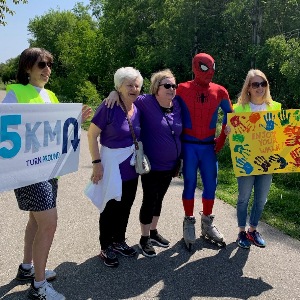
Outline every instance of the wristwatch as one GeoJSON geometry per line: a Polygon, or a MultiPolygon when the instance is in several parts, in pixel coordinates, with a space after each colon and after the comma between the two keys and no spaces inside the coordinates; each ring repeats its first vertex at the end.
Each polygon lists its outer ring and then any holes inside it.
{"type": "Polygon", "coordinates": [[[101,159],[97,159],[91,162],[94,163],[92,164],[97,163],[101,162],[101,159]]]}

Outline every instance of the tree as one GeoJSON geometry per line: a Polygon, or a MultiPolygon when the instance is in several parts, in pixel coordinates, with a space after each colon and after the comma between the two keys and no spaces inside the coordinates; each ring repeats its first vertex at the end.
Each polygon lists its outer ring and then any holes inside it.
{"type": "Polygon", "coordinates": [[[105,66],[106,62],[100,59],[101,53],[101,49],[105,49],[104,43],[98,43],[104,39],[98,33],[97,25],[88,12],[89,6],[84,6],[78,2],[72,11],[63,11],[50,9],[47,13],[42,16],[38,16],[30,20],[28,28],[33,37],[30,41],[30,46],[42,47],[51,52],[54,57],[54,65],[48,87],[61,97],[73,102],[79,101],[81,102],[96,101],[97,98],[95,94],[96,86],[99,90],[99,77],[98,73],[100,69],[102,74],[106,74],[105,66]],[[94,90],[90,92],[81,100],[79,100],[84,91],[88,91],[89,87],[94,90]]]}
{"type": "Polygon", "coordinates": [[[193,76],[191,62],[195,53],[205,52],[213,56],[217,64],[213,81],[226,87],[232,99],[236,99],[248,71],[251,67],[251,61],[255,63],[255,67],[265,72],[270,80],[274,99],[298,99],[297,84],[287,90],[285,82],[296,82],[300,75],[295,71],[300,69],[298,65],[298,47],[300,28],[300,9],[299,0],[255,0],[216,0],[212,2],[207,0],[90,0],[90,5],[86,7],[79,3],[70,11],[58,11],[50,10],[45,15],[31,19],[28,28],[33,37],[29,45],[47,48],[54,56],[55,62],[49,86],[57,93],[77,102],[83,97],[87,99],[96,99],[96,89],[100,97],[107,94],[113,87],[113,74],[121,66],[131,66],[140,70],[147,84],[152,73],[165,68],[170,68],[174,73],[178,82],[191,80],[193,76]],[[272,38],[280,36],[283,40],[272,38]],[[93,11],[91,17],[89,8],[93,11]]]}
{"type": "MultiPolygon", "coordinates": [[[[12,16],[16,13],[7,6],[6,1],[7,0],[0,0],[0,25],[4,26],[8,23],[4,21],[5,19],[5,13],[11,14],[12,16]]],[[[13,0],[14,5],[15,4],[19,4],[20,2],[24,4],[26,4],[29,2],[26,0],[13,0]]]]}
{"type": "Polygon", "coordinates": [[[300,70],[300,38],[294,38],[287,40],[282,34],[268,39],[262,48],[261,47],[257,53],[257,61],[266,74],[270,83],[271,92],[273,99],[282,103],[284,109],[293,109],[300,108],[299,100],[300,98],[300,88],[299,84],[300,70]]]}
{"type": "Polygon", "coordinates": [[[6,84],[6,83],[15,81],[18,67],[19,56],[15,57],[17,58],[14,58],[7,60],[5,64],[3,62],[0,66],[0,75],[3,83],[6,84]]]}

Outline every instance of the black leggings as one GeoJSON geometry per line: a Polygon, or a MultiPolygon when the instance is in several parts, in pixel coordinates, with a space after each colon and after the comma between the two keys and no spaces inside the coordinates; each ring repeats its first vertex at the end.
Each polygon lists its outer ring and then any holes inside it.
{"type": "Polygon", "coordinates": [[[147,174],[141,176],[142,185],[143,189],[143,200],[142,205],[140,211],[140,222],[145,225],[152,223],[153,216],[160,216],[162,206],[162,202],[171,182],[173,170],[166,171],[151,171],[147,174]]]}
{"type": "Polygon", "coordinates": [[[103,212],[100,214],[99,225],[100,236],[99,237],[101,248],[102,250],[106,250],[113,242],[119,243],[124,241],[129,217],[131,208],[135,198],[136,194],[137,187],[138,181],[138,177],[131,180],[125,181],[122,182],[122,194],[121,201],[117,201],[113,199],[107,202],[106,206],[103,212]]]}

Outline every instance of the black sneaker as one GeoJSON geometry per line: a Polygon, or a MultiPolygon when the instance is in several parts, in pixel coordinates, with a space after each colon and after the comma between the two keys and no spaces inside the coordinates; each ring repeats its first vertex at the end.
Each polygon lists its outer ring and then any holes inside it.
{"type": "Polygon", "coordinates": [[[102,250],[99,255],[103,260],[105,265],[109,267],[117,267],[119,264],[118,258],[113,250],[112,246],[109,246],[106,250],[102,250]]]}
{"type": "Polygon", "coordinates": [[[164,238],[158,233],[156,229],[154,230],[150,230],[150,241],[153,242],[154,242],[160,246],[165,248],[169,247],[170,243],[169,241],[164,238]]]}
{"type": "Polygon", "coordinates": [[[127,257],[131,257],[135,256],[137,252],[131,247],[127,245],[128,244],[124,241],[120,243],[114,243],[113,241],[112,247],[114,252],[116,252],[122,254],[122,255],[127,257]]]}
{"type": "Polygon", "coordinates": [[[146,237],[142,236],[140,240],[139,246],[142,251],[142,254],[147,257],[155,257],[156,255],[156,253],[150,240],[150,237],[148,236],[146,237]]]}
{"type": "MultiPolygon", "coordinates": [[[[18,280],[22,281],[29,280],[33,280],[35,277],[35,271],[33,266],[30,270],[26,270],[22,268],[22,264],[20,264],[16,278],[18,280]]],[[[51,270],[45,270],[45,278],[49,281],[55,279],[57,273],[51,270]]]]}

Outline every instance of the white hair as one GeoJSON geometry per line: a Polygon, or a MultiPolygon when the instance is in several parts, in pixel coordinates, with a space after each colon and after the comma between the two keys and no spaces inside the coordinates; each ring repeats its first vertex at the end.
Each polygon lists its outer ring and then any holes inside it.
{"type": "Polygon", "coordinates": [[[114,75],[114,82],[116,90],[118,90],[121,86],[122,85],[124,80],[126,79],[131,80],[133,80],[137,78],[139,79],[139,88],[141,88],[143,84],[143,78],[138,70],[135,69],[131,67],[121,67],[123,68],[119,68],[114,75]]]}

